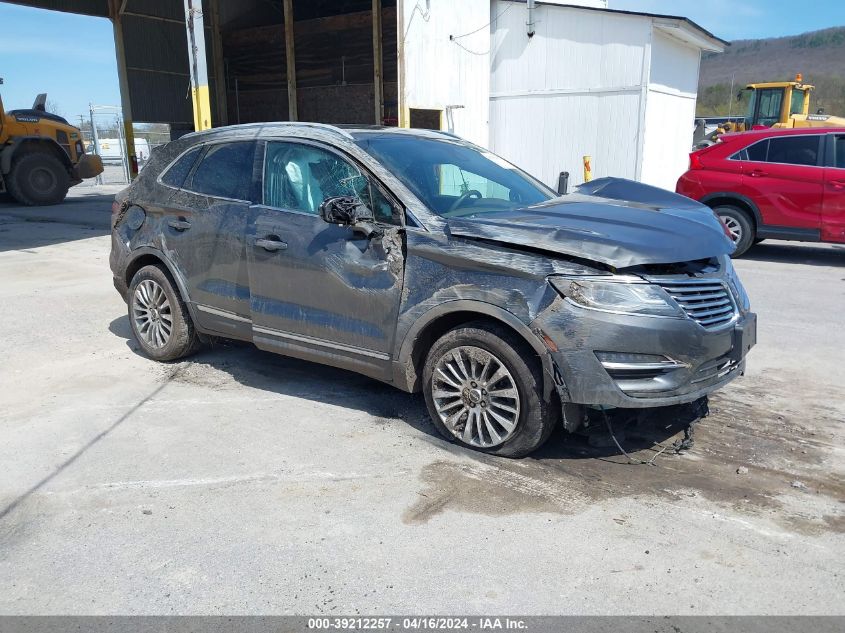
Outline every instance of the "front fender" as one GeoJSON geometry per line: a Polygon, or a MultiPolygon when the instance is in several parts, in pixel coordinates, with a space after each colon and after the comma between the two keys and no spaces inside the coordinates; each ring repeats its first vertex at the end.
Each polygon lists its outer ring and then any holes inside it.
{"type": "Polygon", "coordinates": [[[426,328],[441,318],[455,313],[466,312],[476,313],[480,316],[486,316],[498,321],[509,327],[521,336],[538,355],[542,363],[544,379],[544,397],[547,401],[555,389],[555,369],[551,355],[538,337],[526,324],[513,314],[496,305],[476,300],[456,299],[436,305],[418,317],[407,331],[402,341],[398,343],[394,357],[393,384],[399,388],[411,392],[418,391],[420,387],[420,379],[413,362],[414,345],[426,328]]]}

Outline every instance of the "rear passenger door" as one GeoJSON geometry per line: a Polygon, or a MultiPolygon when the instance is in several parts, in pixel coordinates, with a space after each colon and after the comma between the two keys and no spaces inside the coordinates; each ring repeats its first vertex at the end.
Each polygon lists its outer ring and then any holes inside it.
{"type": "Polygon", "coordinates": [[[827,134],[826,166],[824,172],[824,182],[825,180],[823,207],[821,223],[821,237],[822,241],[845,242],[845,134],[827,134]]]}
{"type": "Polygon", "coordinates": [[[165,220],[163,245],[185,278],[191,301],[195,304],[198,321],[206,329],[238,337],[250,337],[249,285],[245,241],[247,221],[252,196],[255,144],[251,141],[213,143],[206,145],[201,156],[179,190],[171,196],[165,220]]]}
{"type": "Polygon", "coordinates": [[[792,233],[809,237],[818,236],[822,208],[824,171],[821,150],[822,135],[818,134],[777,136],[757,142],[746,149],[744,155],[742,182],[742,193],[756,204],[762,216],[763,223],[769,227],[788,229],[792,233]]]}

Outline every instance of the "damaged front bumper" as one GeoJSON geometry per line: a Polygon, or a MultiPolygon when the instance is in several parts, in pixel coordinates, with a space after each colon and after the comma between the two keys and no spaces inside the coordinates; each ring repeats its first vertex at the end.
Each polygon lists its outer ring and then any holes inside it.
{"type": "Polygon", "coordinates": [[[664,318],[618,314],[584,309],[558,297],[531,325],[546,343],[555,373],[555,382],[562,402],[604,407],[649,408],[692,402],[723,386],[744,372],[746,354],[756,342],[756,314],[749,312],[739,314],[728,324],[717,329],[707,329],[691,318],[664,318]]]}

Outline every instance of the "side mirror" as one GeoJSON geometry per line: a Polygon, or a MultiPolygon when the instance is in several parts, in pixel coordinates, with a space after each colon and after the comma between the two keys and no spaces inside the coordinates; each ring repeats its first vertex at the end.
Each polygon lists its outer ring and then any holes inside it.
{"type": "Polygon", "coordinates": [[[362,232],[367,238],[380,232],[374,225],[375,218],[371,210],[356,197],[344,196],[326,198],[319,208],[320,217],[327,223],[353,227],[356,232],[362,232]]]}
{"type": "Polygon", "coordinates": [[[563,171],[565,172],[560,172],[558,182],[557,193],[560,195],[566,195],[568,192],[568,188],[569,172],[563,171]]]}

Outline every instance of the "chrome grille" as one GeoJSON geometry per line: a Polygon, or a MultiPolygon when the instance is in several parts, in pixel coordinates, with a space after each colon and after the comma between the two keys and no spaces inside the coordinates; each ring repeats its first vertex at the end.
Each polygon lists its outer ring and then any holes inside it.
{"type": "Polygon", "coordinates": [[[688,316],[707,329],[715,329],[730,322],[735,314],[735,305],[725,284],[718,280],[708,279],[690,279],[674,282],[661,282],[661,287],[668,292],[688,316]]]}

